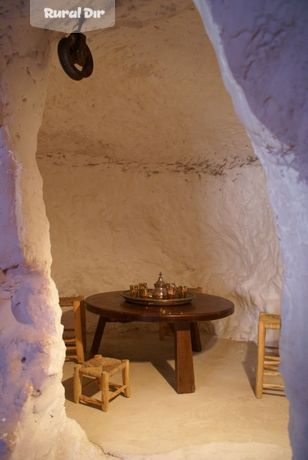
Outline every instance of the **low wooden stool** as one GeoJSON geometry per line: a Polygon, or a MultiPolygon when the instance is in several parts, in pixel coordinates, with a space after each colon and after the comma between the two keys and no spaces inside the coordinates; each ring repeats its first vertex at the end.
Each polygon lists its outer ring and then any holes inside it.
{"type": "Polygon", "coordinates": [[[284,389],[284,384],[264,383],[264,375],[272,376],[276,376],[280,375],[279,370],[280,359],[279,352],[279,347],[266,347],[266,330],[269,329],[280,330],[281,324],[280,315],[274,314],[268,314],[262,311],[259,316],[258,341],[258,359],[256,377],[256,381],[255,394],[257,398],[262,398],[263,390],[273,390],[281,393],[284,389]],[[275,354],[265,354],[267,348],[274,349],[275,354]]]}
{"type": "Polygon", "coordinates": [[[76,403],[83,402],[97,405],[101,407],[103,411],[108,411],[109,401],[111,400],[121,393],[130,398],[129,365],[129,361],[112,358],[103,357],[100,355],[95,355],[94,358],[76,366],[74,372],[74,400],[76,403]],[[93,380],[96,380],[101,391],[101,400],[82,394],[82,377],[87,377],[93,380]],[[122,371],[122,378],[123,384],[121,385],[110,382],[110,377],[119,371],[122,371]]]}

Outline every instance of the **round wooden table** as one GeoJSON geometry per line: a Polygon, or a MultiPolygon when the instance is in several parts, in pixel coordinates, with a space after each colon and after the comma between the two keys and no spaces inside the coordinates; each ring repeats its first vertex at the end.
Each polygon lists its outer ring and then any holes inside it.
{"type": "Polygon", "coordinates": [[[176,306],[139,305],[126,302],[122,296],[123,291],[113,291],[91,295],[85,299],[85,304],[88,311],[100,316],[95,333],[90,355],[92,356],[98,353],[99,348],[106,322],[130,322],[134,321],[149,322],[168,322],[174,327],[175,347],[176,392],[181,393],[190,393],[195,391],[195,386],[192,351],[201,351],[201,344],[198,326],[198,321],[207,321],[220,319],[231,315],[234,311],[234,306],[232,302],[221,297],[209,295],[201,293],[195,293],[192,302],[184,305],[176,306]]]}

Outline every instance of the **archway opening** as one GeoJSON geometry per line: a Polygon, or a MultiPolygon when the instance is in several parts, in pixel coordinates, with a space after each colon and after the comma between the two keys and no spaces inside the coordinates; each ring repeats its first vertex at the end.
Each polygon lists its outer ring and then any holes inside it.
{"type": "MultiPolygon", "coordinates": [[[[95,57],[95,72],[90,79],[76,83],[66,77],[57,63],[56,46],[43,122],[39,136],[38,159],[45,186],[45,199],[50,222],[53,257],[53,274],[61,295],[92,294],[97,292],[128,289],[129,284],[144,280],[153,283],[161,269],[168,280],[201,287],[205,293],[227,297],[236,303],[236,313],[228,319],[214,323],[218,337],[255,341],[259,311],[280,312],[281,268],[278,245],[262,167],[253,152],[249,140],[235,115],[228,95],[223,86],[213,49],[203,30],[197,11],[188,1],[183,1],[173,9],[140,3],[131,16],[127,6],[121,5],[117,15],[117,27],[113,30],[91,34],[87,39],[95,57]]],[[[133,370],[148,361],[156,379],[168,376],[171,372],[162,362],[172,360],[172,342],[157,345],[157,325],[118,325],[108,325],[103,340],[109,340],[109,347],[102,347],[102,352],[131,358],[133,370]],[[147,347],[147,353],[134,354],[124,333],[138,335],[137,347],[147,347]],[[161,363],[157,362],[148,350],[159,346],[167,349],[161,363]],[[142,335],[153,337],[147,344],[140,342],[142,335]]],[[[254,403],[252,384],[255,349],[252,344],[248,350],[234,352],[243,354],[242,370],[254,403]]],[[[95,441],[110,445],[114,443],[112,422],[102,439],[95,433],[95,441]]],[[[89,343],[91,343],[97,317],[88,314],[89,343]]],[[[169,434],[160,451],[178,447],[169,434]]],[[[149,432],[145,431],[139,449],[145,449],[149,432]]],[[[71,416],[76,406],[68,402],[68,411],[71,416]]],[[[70,374],[66,374],[66,386],[69,392],[70,374]]],[[[76,413],[77,420],[82,424],[85,419],[76,413]]],[[[166,390],[170,390],[170,381],[166,380],[166,390]]],[[[166,413],[161,419],[172,420],[166,413]]],[[[156,436],[151,436],[153,450],[156,436]]],[[[178,440],[184,437],[174,433],[178,440]]]]}
{"type": "MultiPolygon", "coordinates": [[[[78,438],[84,443],[81,432],[72,430],[73,424],[68,423],[62,410],[62,398],[57,376],[59,360],[63,359],[63,347],[60,340],[59,313],[56,309],[56,293],[49,277],[50,256],[48,235],[41,194],[41,185],[34,159],[37,132],[40,121],[46,76],[44,72],[46,65],[44,49],[47,49],[46,34],[34,33],[28,35],[30,49],[34,46],[38,53],[24,52],[28,45],[23,41],[18,41],[21,35],[29,29],[24,3],[17,1],[9,4],[16,15],[12,19],[11,10],[4,8],[2,17],[10,20],[5,25],[1,38],[8,47],[8,52],[3,56],[1,82],[3,125],[1,132],[2,187],[6,204],[0,220],[2,234],[10,237],[1,239],[1,315],[7,327],[6,333],[1,335],[3,355],[1,359],[5,372],[0,375],[4,383],[11,391],[10,396],[3,404],[5,416],[1,418],[6,434],[1,441],[1,452],[18,446],[17,452],[31,452],[27,439],[35,437],[34,449],[41,454],[50,451],[50,443],[61,431],[61,436],[68,434],[71,441],[78,438]],[[49,430],[49,437],[40,436],[48,422],[53,429],[49,430]],[[10,401],[14,401],[14,413],[9,413],[10,401]],[[23,42],[22,52],[17,51],[23,42]],[[37,217],[40,213],[42,225],[37,217]]],[[[287,270],[285,305],[285,323],[283,344],[284,370],[287,380],[289,396],[292,402],[293,443],[296,448],[295,454],[299,459],[305,448],[306,404],[305,387],[307,368],[302,351],[305,347],[304,321],[305,277],[305,264],[307,247],[305,243],[307,198],[305,150],[303,146],[304,136],[299,136],[294,144],[294,135],[289,136],[291,143],[276,144],[277,139],[269,138],[263,125],[252,131],[253,141],[266,167],[271,186],[270,191],[275,200],[287,270]],[[277,161],[273,161],[272,151],[276,153],[277,161]]],[[[300,46],[305,35],[305,8],[302,4],[298,11],[283,8],[279,10],[278,28],[290,28],[292,37],[288,50],[295,46],[298,51],[298,62],[291,68],[303,76],[306,67],[301,65],[305,48],[300,46]],[[288,16],[297,20],[285,21],[288,16]]],[[[227,84],[231,81],[228,65],[232,60],[232,48],[225,46],[222,31],[217,25],[228,21],[220,3],[216,9],[206,11],[208,15],[207,29],[215,43],[227,84]]],[[[238,107],[247,107],[244,94],[235,86],[231,89],[235,102],[240,100],[238,107]]],[[[267,41],[261,49],[284,50],[283,32],[272,46],[267,41]]],[[[292,111],[296,114],[287,130],[294,134],[297,122],[304,119],[302,110],[292,111]]],[[[301,109],[306,107],[300,84],[295,100],[301,109]]],[[[249,128],[253,127],[254,118],[249,110],[245,118],[249,128]]],[[[128,27],[137,31],[141,24],[137,21],[128,22],[128,27]]],[[[245,18],[255,18],[259,14],[254,8],[245,18]]],[[[288,98],[281,113],[293,106],[288,98]]],[[[252,23],[261,27],[267,28],[267,21],[252,23]]],[[[273,17],[268,10],[262,12],[262,18],[273,17]]],[[[291,54],[281,52],[284,60],[291,54]]],[[[171,18],[174,11],[173,6],[168,12],[171,18]]],[[[188,160],[188,175],[192,165],[188,160]]],[[[235,20],[232,27],[241,23],[235,20]]],[[[235,38],[241,36],[235,32],[235,38]]],[[[160,174],[150,170],[155,175],[160,174]]]]}

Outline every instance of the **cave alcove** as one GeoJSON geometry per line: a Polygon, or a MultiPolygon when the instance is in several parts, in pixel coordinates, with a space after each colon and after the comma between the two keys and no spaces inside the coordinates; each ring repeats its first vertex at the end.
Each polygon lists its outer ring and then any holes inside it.
{"type": "Polygon", "coordinates": [[[53,261],[52,274],[61,295],[88,294],[111,290],[127,289],[130,284],[143,280],[153,284],[161,270],[167,280],[192,286],[201,286],[205,292],[228,297],[235,302],[237,312],[231,317],[216,324],[216,331],[219,335],[240,340],[255,340],[258,311],[279,312],[282,269],[274,221],[267,193],[264,171],[253,151],[249,139],[234,112],[230,98],[223,86],[214,52],[193,3],[186,0],[172,6],[138,3],[132,15],[128,4],[117,7],[117,22],[113,29],[88,33],[88,42],[95,60],[95,71],[90,78],[76,82],[67,77],[59,65],[55,44],[52,48],[52,62],[43,119],[38,138],[37,160],[44,181],[44,196],[50,225],[53,261]]]}

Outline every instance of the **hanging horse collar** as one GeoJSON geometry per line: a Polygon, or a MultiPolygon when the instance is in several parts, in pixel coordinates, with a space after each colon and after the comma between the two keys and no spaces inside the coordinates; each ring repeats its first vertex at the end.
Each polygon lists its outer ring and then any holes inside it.
{"type": "Polygon", "coordinates": [[[69,77],[75,80],[80,80],[89,77],[93,71],[93,60],[91,52],[86,43],[86,37],[81,33],[71,33],[69,36],[61,39],[58,45],[58,56],[63,69],[69,77]]]}

